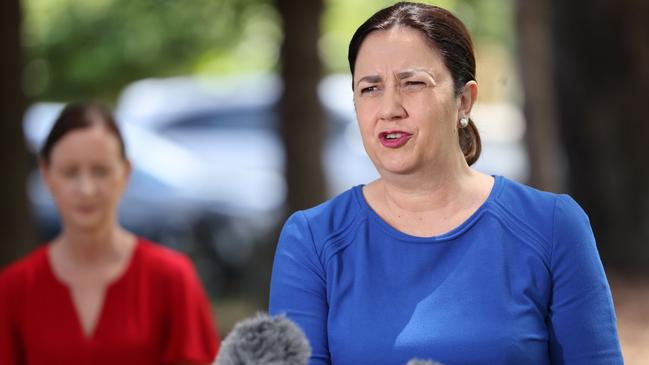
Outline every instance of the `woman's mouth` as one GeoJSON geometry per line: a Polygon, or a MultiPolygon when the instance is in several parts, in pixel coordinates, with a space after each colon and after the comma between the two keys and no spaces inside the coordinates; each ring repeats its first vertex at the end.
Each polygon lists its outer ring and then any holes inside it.
{"type": "Polygon", "coordinates": [[[379,135],[379,139],[382,145],[389,148],[398,148],[404,145],[411,138],[412,134],[401,131],[388,131],[386,132],[381,132],[379,135]]]}
{"type": "Polygon", "coordinates": [[[76,207],[76,211],[82,214],[90,214],[94,212],[98,208],[94,205],[81,205],[76,207]]]}

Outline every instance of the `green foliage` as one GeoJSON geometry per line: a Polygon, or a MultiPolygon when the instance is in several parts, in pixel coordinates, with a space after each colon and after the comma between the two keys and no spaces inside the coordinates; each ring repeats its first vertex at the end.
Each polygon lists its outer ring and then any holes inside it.
{"type": "Polygon", "coordinates": [[[263,0],[196,0],[190,1],[156,0],[24,0],[26,16],[24,38],[27,58],[25,88],[29,96],[35,99],[66,100],[88,97],[111,100],[126,83],[139,78],[201,72],[242,72],[274,67],[279,32],[277,16],[272,7],[263,0]]]}
{"type": "MultiPolygon", "coordinates": [[[[281,19],[270,0],[51,0],[23,0],[25,17],[24,40],[26,60],[24,79],[25,92],[33,100],[66,100],[86,98],[113,100],[122,88],[131,81],[147,77],[161,77],[180,74],[227,74],[275,70],[281,41],[281,19]]],[[[326,73],[348,71],[346,55],[348,42],[356,28],[375,11],[395,2],[388,0],[325,0],[326,7],[321,19],[322,35],[319,46],[326,73]]],[[[511,44],[510,0],[438,0],[429,2],[452,10],[468,25],[477,43],[486,40],[503,44],[511,44]]]]}
{"type": "MultiPolygon", "coordinates": [[[[322,19],[322,30],[323,34],[320,44],[320,53],[326,68],[328,72],[348,72],[347,55],[348,43],[357,27],[371,15],[382,8],[396,3],[391,0],[376,0],[372,1],[360,0],[326,0],[327,7],[322,19]]],[[[435,1],[427,0],[420,0],[420,2],[432,4],[448,9],[458,16],[467,26],[476,42],[488,41],[505,44],[511,44],[513,39],[511,19],[511,0],[439,0],[435,1]]]]}

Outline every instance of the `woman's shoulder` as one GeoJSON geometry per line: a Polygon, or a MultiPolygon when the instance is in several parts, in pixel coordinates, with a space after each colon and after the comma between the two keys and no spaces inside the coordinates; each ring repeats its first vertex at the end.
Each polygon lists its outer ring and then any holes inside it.
{"type": "Polygon", "coordinates": [[[530,216],[552,216],[557,205],[560,204],[567,204],[575,208],[579,206],[568,194],[555,193],[541,190],[516,181],[511,180],[504,177],[498,177],[503,181],[495,199],[495,200],[501,207],[521,217],[530,216]]]}
{"type": "Polygon", "coordinates": [[[163,274],[167,273],[174,274],[192,269],[192,265],[190,259],[182,253],[158,243],[149,240],[143,237],[138,237],[137,249],[138,260],[141,266],[146,270],[163,274]]]}
{"type": "Polygon", "coordinates": [[[362,185],[358,185],[318,205],[311,208],[293,213],[287,223],[293,221],[300,221],[302,225],[308,225],[308,229],[314,234],[318,236],[327,236],[334,233],[346,230],[351,225],[363,217],[364,208],[359,200],[362,193],[362,185]]]}
{"type": "Polygon", "coordinates": [[[499,177],[502,181],[501,186],[495,197],[494,201],[501,215],[508,217],[510,222],[518,222],[517,226],[531,228],[543,234],[547,239],[551,240],[557,225],[561,224],[567,220],[587,220],[586,214],[576,201],[568,195],[544,191],[503,177],[499,177]]]}
{"type": "Polygon", "coordinates": [[[47,245],[42,245],[18,260],[1,269],[0,270],[0,290],[8,290],[11,288],[27,288],[34,283],[40,282],[42,275],[46,274],[47,266],[47,245]]]}
{"type": "Polygon", "coordinates": [[[560,194],[541,190],[517,181],[508,179],[508,178],[502,176],[497,177],[502,180],[502,184],[498,193],[498,200],[504,203],[511,203],[537,205],[554,204],[554,202],[560,194]]]}

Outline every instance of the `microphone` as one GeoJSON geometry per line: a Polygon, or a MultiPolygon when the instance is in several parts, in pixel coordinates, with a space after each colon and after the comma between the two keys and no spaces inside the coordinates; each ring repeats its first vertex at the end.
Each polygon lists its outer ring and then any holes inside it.
{"type": "Polygon", "coordinates": [[[442,365],[444,364],[430,360],[426,360],[414,358],[409,361],[408,362],[406,365],[442,365]]]}
{"type": "MultiPolygon", "coordinates": [[[[218,355],[213,365],[307,365],[311,352],[311,348],[303,331],[293,322],[284,316],[270,316],[264,313],[259,313],[254,317],[245,319],[237,323],[229,334],[222,341],[218,355]]],[[[436,361],[413,358],[405,365],[444,365],[436,361]]]]}
{"type": "Polygon", "coordinates": [[[311,354],[311,348],[303,331],[295,324],[283,315],[277,316],[269,316],[263,313],[259,313],[254,317],[245,319],[237,323],[233,329],[225,338],[222,343],[214,365],[306,365],[311,354]]]}

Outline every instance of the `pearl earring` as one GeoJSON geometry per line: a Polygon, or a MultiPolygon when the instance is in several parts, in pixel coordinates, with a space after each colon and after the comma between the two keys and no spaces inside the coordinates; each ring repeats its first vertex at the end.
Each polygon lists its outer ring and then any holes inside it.
{"type": "Polygon", "coordinates": [[[462,117],[459,122],[460,128],[466,128],[468,126],[469,122],[469,121],[467,117],[462,117]]]}

